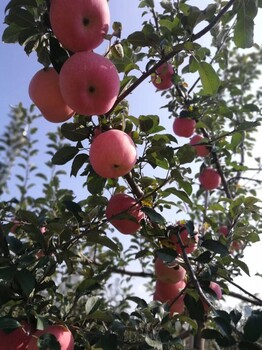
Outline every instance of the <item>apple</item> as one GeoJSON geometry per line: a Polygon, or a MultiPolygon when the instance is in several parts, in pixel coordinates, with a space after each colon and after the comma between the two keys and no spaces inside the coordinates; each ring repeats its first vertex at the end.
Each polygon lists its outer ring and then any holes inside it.
{"type": "Polygon", "coordinates": [[[93,141],[91,145],[89,155],[90,159],[90,163],[96,173],[102,177],[107,178],[116,178],[120,176],[123,176],[130,172],[134,166],[136,162],[137,157],[135,145],[129,135],[122,131],[117,129],[111,129],[98,135],[93,141]]]}
{"type": "Polygon", "coordinates": [[[156,70],[151,76],[151,80],[154,86],[159,90],[165,90],[170,88],[173,84],[172,79],[174,72],[174,70],[171,64],[169,63],[164,63],[158,68],[156,70]]]}
{"type": "MultiPolygon", "coordinates": [[[[181,226],[180,233],[180,237],[182,241],[186,253],[189,254],[193,252],[197,247],[197,243],[199,239],[198,235],[197,234],[192,237],[190,235],[186,229],[184,225],[179,225],[181,226]]],[[[176,234],[172,234],[170,238],[171,242],[175,245],[175,248],[178,254],[181,255],[183,254],[181,246],[178,240],[178,238],[176,234]]]]}
{"type": "Polygon", "coordinates": [[[0,349],[3,350],[26,350],[29,342],[32,336],[30,333],[31,329],[30,325],[29,325],[25,322],[20,325],[22,326],[15,329],[9,333],[5,333],[4,331],[0,329],[0,349]]]}
{"type": "Polygon", "coordinates": [[[202,187],[206,190],[213,190],[219,187],[221,183],[221,178],[218,172],[215,170],[211,168],[205,168],[201,173],[199,177],[199,180],[202,187]]]}
{"type": "Polygon", "coordinates": [[[47,333],[53,334],[57,339],[57,340],[60,344],[61,349],[59,350],[73,350],[74,348],[74,339],[72,334],[69,329],[64,326],[60,325],[51,325],[49,326],[43,330],[39,330],[35,332],[30,341],[28,345],[28,349],[26,350],[38,350],[39,348],[37,345],[37,341],[40,336],[47,333]]]}
{"type": "Polygon", "coordinates": [[[135,199],[128,195],[123,193],[117,193],[111,197],[108,203],[106,210],[106,217],[110,220],[111,224],[117,228],[120,233],[127,234],[134,234],[139,230],[140,226],[140,221],[144,218],[144,214],[141,210],[141,206],[138,202],[137,204],[135,199]],[[126,218],[120,219],[109,219],[114,216],[125,212],[132,216],[135,220],[125,219],[126,218]]]}
{"type": "Polygon", "coordinates": [[[227,237],[229,232],[228,227],[225,225],[223,225],[219,227],[218,232],[224,236],[227,237]]]}
{"type": "Polygon", "coordinates": [[[166,283],[158,279],[156,281],[155,292],[153,296],[153,300],[157,300],[163,303],[167,302],[170,306],[170,313],[171,317],[174,313],[182,313],[184,310],[185,305],[184,304],[184,296],[182,293],[174,303],[173,301],[185,287],[186,283],[182,280],[176,283],[166,283]]]}
{"type": "Polygon", "coordinates": [[[220,300],[222,297],[222,290],[220,286],[215,282],[211,281],[209,287],[211,289],[214,291],[217,297],[217,300],[220,300]]]}
{"type": "Polygon", "coordinates": [[[120,87],[120,82],[117,70],[114,64],[107,58],[93,52],[78,52],[73,55],[64,63],[60,72],[60,87],[62,95],[67,104],[78,113],[84,115],[101,115],[107,113],[113,106],[119,93],[120,87]]]}
{"type": "Polygon", "coordinates": [[[230,247],[230,251],[233,253],[235,251],[237,252],[243,249],[244,244],[243,241],[235,240],[234,239],[231,243],[230,247]]]}
{"type": "Polygon", "coordinates": [[[29,95],[31,99],[38,108],[42,114],[45,119],[49,121],[54,123],[65,122],[74,115],[74,111],[66,104],[62,96],[60,91],[59,80],[59,75],[54,68],[50,67],[50,68],[41,69],[34,75],[30,82],[29,87],[29,95]]]}
{"type": "Polygon", "coordinates": [[[208,147],[204,145],[198,145],[196,144],[201,143],[204,138],[201,136],[199,135],[195,135],[190,139],[190,143],[189,143],[195,150],[196,151],[196,155],[200,157],[204,157],[210,154],[210,151],[208,147]]]}
{"type": "Polygon", "coordinates": [[[182,280],[184,280],[186,274],[186,270],[180,265],[176,264],[175,266],[170,266],[166,264],[158,257],[157,257],[155,261],[155,272],[157,279],[167,283],[176,283],[182,280]]]}
{"type": "Polygon", "coordinates": [[[195,130],[196,122],[194,119],[188,118],[175,118],[174,122],[173,123],[173,130],[176,135],[180,137],[191,137],[193,134],[195,130]]]}
{"type": "Polygon", "coordinates": [[[50,8],[50,21],[53,32],[62,45],[67,49],[73,52],[93,50],[103,42],[104,38],[108,31],[110,20],[110,14],[107,0],[84,0],[86,1],[78,0],[52,0],[50,8]]]}

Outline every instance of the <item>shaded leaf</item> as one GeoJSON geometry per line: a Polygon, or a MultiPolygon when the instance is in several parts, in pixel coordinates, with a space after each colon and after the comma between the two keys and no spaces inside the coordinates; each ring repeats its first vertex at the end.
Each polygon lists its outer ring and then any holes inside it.
{"type": "Polygon", "coordinates": [[[203,89],[203,94],[206,95],[212,95],[216,94],[220,85],[220,80],[217,74],[213,68],[209,63],[205,62],[200,62],[198,66],[198,69],[203,89]]]}
{"type": "Polygon", "coordinates": [[[64,146],[64,147],[58,150],[52,158],[52,163],[58,165],[63,165],[65,164],[72,159],[73,159],[78,152],[79,151],[77,147],[69,146],[64,146]]]}

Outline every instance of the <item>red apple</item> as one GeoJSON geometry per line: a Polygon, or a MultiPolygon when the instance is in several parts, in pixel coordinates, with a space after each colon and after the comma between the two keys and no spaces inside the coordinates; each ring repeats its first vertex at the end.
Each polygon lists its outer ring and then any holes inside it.
{"type": "Polygon", "coordinates": [[[221,182],[221,178],[218,172],[215,170],[211,168],[205,168],[201,173],[199,177],[199,180],[202,187],[206,190],[213,190],[220,186],[221,182]]]}
{"type": "Polygon", "coordinates": [[[97,174],[105,178],[116,178],[120,176],[127,175],[134,166],[136,162],[137,157],[135,145],[129,135],[122,131],[117,129],[112,129],[98,135],[93,141],[91,145],[89,155],[90,159],[90,163],[97,174]]]}
{"type": "Polygon", "coordinates": [[[219,227],[218,232],[224,236],[227,237],[229,232],[228,227],[225,225],[223,225],[219,227]]]}
{"type": "Polygon", "coordinates": [[[202,157],[204,157],[210,154],[210,151],[208,147],[204,145],[198,145],[196,144],[201,143],[204,138],[202,136],[198,135],[195,135],[191,138],[190,143],[190,144],[196,151],[197,156],[202,157]]]}
{"type": "Polygon", "coordinates": [[[172,79],[174,72],[174,70],[171,64],[169,63],[165,63],[160,66],[160,67],[156,69],[155,73],[152,74],[151,79],[152,82],[155,87],[159,90],[165,90],[170,88],[173,84],[172,79]]]}
{"type": "Polygon", "coordinates": [[[222,290],[220,286],[215,282],[211,281],[209,287],[211,289],[214,291],[217,297],[217,300],[220,300],[222,297],[222,290]]]}
{"type": "MultiPolygon", "coordinates": [[[[197,243],[199,239],[198,235],[197,234],[192,237],[190,235],[186,229],[182,224],[181,226],[180,237],[183,243],[184,249],[185,247],[185,252],[188,254],[192,253],[197,247],[197,243]]],[[[175,248],[178,254],[181,255],[183,254],[182,251],[181,245],[180,245],[176,234],[173,234],[170,238],[170,239],[175,246],[175,248]]]]}
{"type": "Polygon", "coordinates": [[[241,241],[237,240],[233,240],[231,243],[230,248],[231,253],[233,253],[235,251],[237,252],[241,250],[241,248],[242,250],[244,245],[243,241],[239,240],[241,241]]]}
{"type": "Polygon", "coordinates": [[[112,225],[116,227],[121,233],[126,234],[134,234],[139,230],[140,226],[140,221],[144,218],[144,214],[141,210],[141,205],[137,203],[135,199],[123,193],[119,193],[112,196],[108,203],[106,210],[106,216],[110,221],[112,225]],[[127,218],[119,219],[114,219],[110,220],[111,217],[126,212],[134,218],[134,221],[127,218]]]}
{"type": "Polygon", "coordinates": [[[186,270],[180,265],[176,264],[175,266],[169,266],[162,261],[158,256],[155,262],[155,272],[157,279],[167,283],[176,283],[182,280],[184,280],[186,274],[186,270]]]}
{"type": "Polygon", "coordinates": [[[173,123],[173,130],[176,135],[182,137],[188,137],[192,136],[195,130],[196,122],[194,119],[186,118],[175,118],[174,122],[173,123]]]}
{"type": "Polygon", "coordinates": [[[33,77],[29,85],[29,95],[31,99],[41,112],[44,118],[51,122],[57,123],[66,121],[74,115],[74,111],[67,105],[62,96],[60,91],[59,80],[59,76],[54,68],[46,68],[38,71],[33,77]]]}
{"type": "Polygon", "coordinates": [[[107,0],[52,0],[50,10],[50,22],[54,33],[63,46],[67,49],[74,52],[92,50],[101,44],[104,39],[104,37],[108,32],[110,20],[110,14],[107,0]]]}
{"type": "Polygon", "coordinates": [[[64,64],[60,72],[60,87],[62,95],[67,104],[78,113],[84,115],[101,115],[107,113],[113,106],[117,98],[120,87],[120,82],[117,70],[113,63],[107,58],[93,52],[78,52],[71,56],[64,64]]]}
{"type": "Polygon", "coordinates": [[[0,349],[3,350],[26,350],[29,342],[31,338],[31,336],[30,332],[31,328],[26,322],[22,326],[15,329],[11,332],[10,333],[6,333],[2,330],[0,330],[0,349]]]}
{"type": "Polygon", "coordinates": [[[155,292],[153,296],[153,300],[157,300],[163,303],[166,302],[170,305],[170,315],[172,315],[176,312],[177,313],[182,313],[184,310],[185,305],[184,304],[184,295],[179,296],[177,300],[173,303],[174,300],[185,287],[186,285],[184,281],[181,281],[177,283],[166,283],[162,281],[157,279],[156,281],[155,292]]]}
{"type": "Polygon", "coordinates": [[[43,330],[39,330],[35,332],[30,341],[28,345],[28,349],[26,350],[38,350],[39,348],[37,345],[37,341],[40,336],[47,333],[53,334],[57,339],[57,340],[60,344],[61,348],[60,350],[73,350],[74,348],[74,341],[73,336],[69,329],[61,325],[51,325],[49,326],[43,330]]]}

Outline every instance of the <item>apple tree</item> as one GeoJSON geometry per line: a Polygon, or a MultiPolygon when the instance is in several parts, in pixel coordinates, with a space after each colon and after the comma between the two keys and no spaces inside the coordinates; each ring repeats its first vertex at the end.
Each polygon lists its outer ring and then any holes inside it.
{"type": "MultiPolygon", "coordinates": [[[[261,75],[262,51],[253,41],[254,20],[262,4],[261,0],[210,0],[205,8],[194,7],[189,0],[172,1],[139,0],[142,20],[141,29],[123,37],[121,18],[117,18],[110,26],[110,1],[102,0],[11,0],[5,10],[6,28],[1,37],[4,43],[19,43],[28,55],[34,51],[43,67],[31,80],[29,94],[35,105],[26,108],[21,103],[10,110],[9,122],[0,138],[1,167],[0,240],[1,261],[0,270],[0,350],[10,350],[159,349],[261,349],[262,324],[261,295],[249,293],[248,286],[238,286],[234,278],[242,274],[249,275],[249,267],[243,260],[245,248],[258,242],[262,226],[259,193],[260,180],[255,177],[261,170],[260,158],[252,159],[262,104],[262,89],[254,87],[261,75]],[[162,108],[153,114],[134,115],[130,113],[130,94],[149,83],[153,96],[161,98],[162,108]],[[45,134],[47,159],[44,166],[32,164],[35,158],[42,159],[38,141],[42,123],[58,123],[58,128],[45,134]],[[219,300],[234,297],[249,306],[249,314],[234,308],[222,308],[219,300]],[[144,280],[145,297],[139,297],[132,287],[136,278],[144,280]],[[77,190],[66,186],[74,176],[81,183],[84,199],[79,199],[77,190]],[[101,43],[107,43],[105,52],[101,53],[101,43]],[[169,116],[165,121],[160,116],[164,113],[169,116]],[[239,293],[232,291],[232,286],[239,288],[239,293]]],[[[253,264],[260,264],[257,257],[253,264]]]]}

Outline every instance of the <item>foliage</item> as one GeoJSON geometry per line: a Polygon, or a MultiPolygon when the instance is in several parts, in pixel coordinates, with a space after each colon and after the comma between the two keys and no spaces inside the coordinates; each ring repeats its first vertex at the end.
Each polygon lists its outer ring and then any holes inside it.
{"type": "MultiPolygon", "coordinates": [[[[97,119],[78,115],[47,136],[47,167],[49,174],[33,165],[33,158],[38,155],[37,137],[39,116],[35,115],[33,106],[28,110],[20,104],[11,110],[10,122],[0,140],[1,163],[0,244],[1,253],[0,282],[0,329],[17,328],[17,321],[26,319],[39,329],[47,322],[66,324],[73,333],[77,349],[187,349],[187,339],[194,336],[194,348],[201,349],[201,337],[223,348],[237,345],[239,349],[261,349],[261,300],[258,296],[238,297],[249,302],[253,309],[248,319],[236,310],[227,311],[217,308],[214,297],[208,287],[209,281],[216,281],[222,287],[225,299],[236,276],[243,273],[249,274],[248,266],[241,260],[245,247],[258,242],[261,229],[261,207],[257,192],[259,181],[253,178],[246,184],[244,179],[250,179],[247,158],[252,156],[256,132],[261,120],[262,89],[252,90],[261,73],[257,68],[262,62],[262,50],[253,45],[254,18],[262,1],[251,0],[211,1],[203,11],[188,1],[160,1],[161,11],[157,10],[153,0],[139,0],[144,20],[141,30],[129,34],[128,38],[120,39],[119,30],[108,35],[109,47],[106,54],[116,66],[121,76],[121,92],[112,110],[97,119]],[[170,234],[177,231],[177,222],[167,222],[168,213],[172,212],[172,216],[187,219],[187,229],[193,235],[196,230],[200,236],[198,248],[189,258],[184,251],[179,261],[189,273],[185,292],[186,312],[169,317],[169,306],[156,301],[147,302],[131,294],[132,277],[138,276],[147,278],[147,289],[152,294],[154,277],[153,260],[158,255],[166,261],[172,261],[178,257],[169,240],[170,234]],[[171,119],[178,116],[193,118],[197,123],[197,132],[204,136],[204,144],[210,147],[210,156],[199,159],[189,144],[183,144],[163,126],[159,115],[130,115],[126,97],[149,77],[165,61],[171,62],[175,70],[172,88],[162,93],[165,108],[171,119]],[[103,179],[94,172],[89,162],[88,150],[97,129],[118,128],[130,134],[137,146],[139,156],[135,168],[122,179],[103,179]],[[145,216],[141,229],[130,241],[130,246],[126,250],[119,236],[114,236],[105,214],[109,192],[130,192],[142,206],[145,216]],[[202,167],[215,167],[222,178],[222,184],[216,191],[208,192],[199,187],[197,179],[202,167]],[[70,166],[70,175],[81,179],[88,194],[87,199],[79,201],[73,191],[61,188],[60,181],[65,166],[70,166]],[[7,191],[11,173],[15,174],[18,193],[12,198],[7,191]],[[207,34],[212,37],[212,47],[205,47],[196,41],[207,34]],[[196,80],[192,86],[186,85],[187,74],[195,74],[196,80]],[[227,238],[219,234],[220,225],[227,225],[229,232],[227,238]],[[206,314],[202,301],[203,295],[211,304],[211,310],[206,314]],[[139,266],[138,271],[130,271],[129,266],[136,259],[139,266]],[[232,251],[232,242],[241,242],[240,251],[232,251]],[[36,198],[31,189],[36,185],[42,189],[36,198]],[[123,280],[114,282],[111,277],[119,274],[123,280]],[[253,51],[247,53],[238,49],[253,47],[253,51]],[[205,28],[197,32],[196,25],[203,23],[205,28]],[[138,306],[130,313],[130,301],[138,306]],[[144,66],[146,71],[138,75],[144,66]]],[[[4,42],[22,44],[27,55],[36,50],[38,61],[46,67],[52,64],[58,72],[70,54],[59,43],[52,33],[48,17],[49,2],[42,0],[11,0],[6,8],[4,42]]],[[[260,159],[256,159],[258,173],[261,169],[260,159]]]]}

